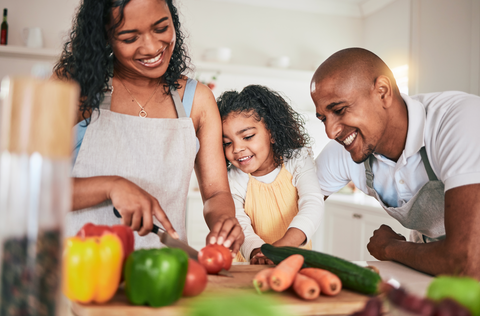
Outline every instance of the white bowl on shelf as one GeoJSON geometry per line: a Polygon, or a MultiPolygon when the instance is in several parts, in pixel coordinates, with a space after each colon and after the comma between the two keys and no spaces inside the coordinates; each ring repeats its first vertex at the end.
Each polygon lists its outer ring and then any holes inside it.
{"type": "Polygon", "coordinates": [[[227,47],[221,47],[217,48],[212,48],[205,50],[204,54],[203,55],[203,59],[204,61],[213,62],[221,62],[225,63],[230,61],[231,57],[231,49],[227,47]]]}

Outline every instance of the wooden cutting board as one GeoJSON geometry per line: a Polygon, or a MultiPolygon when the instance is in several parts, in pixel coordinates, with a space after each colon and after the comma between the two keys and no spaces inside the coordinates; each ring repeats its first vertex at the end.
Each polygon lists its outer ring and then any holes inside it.
{"type": "MultiPolygon", "coordinates": [[[[299,298],[290,290],[280,293],[270,293],[268,294],[279,300],[280,304],[290,311],[294,315],[344,315],[352,313],[363,308],[369,297],[346,290],[342,290],[337,296],[331,297],[321,295],[316,300],[310,301],[306,301],[299,298]]],[[[158,308],[154,308],[143,306],[134,306],[129,303],[122,288],[118,290],[113,299],[105,304],[83,304],[72,302],[71,307],[73,314],[77,316],[151,316],[155,315],[170,316],[188,315],[188,306],[194,298],[182,298],[174,304],[169,306],[158,308]]],[[[234,278],[212,275],[208,275],[208,285],[204,292],[197,298],[207,294],[222,293],[222,294],[234,291],[240,291],[244,292],[255,293],[252,283],[253,278],[258,271],[268,267],[259,265],[233,265],[229,271],[233,274],[234,278]]]]}

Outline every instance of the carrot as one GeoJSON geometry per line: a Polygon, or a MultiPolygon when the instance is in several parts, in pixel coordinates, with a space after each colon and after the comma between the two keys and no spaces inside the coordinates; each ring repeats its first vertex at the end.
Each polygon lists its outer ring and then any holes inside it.
{"type": "Polygon", "coordinates": [[[306,300],[310,300],[314,299],[318,297],[320,293],[320,288],[317,282],[313,279],[303,274],[297,273],[294,280],[293,284],[293,288],[296,294],[300,297],[306,300]]]}
{"type": "Polygon", "coordinates": [[[280,292],[289,288],[292,284],[294,280],[296,275],[301,268],[304,262],[303,256],[298,254],[293,254],[282,261],[277,265],[271,273],[268,279],[270,287],[275,291],[280,292]]]}
{"type": "Polygon", "coordinates": [[[341,281],[339,277],[329,271],[317,268],[305,268],[300,270],[299,274],[305,275],[313,279],[317,282],[320,287],[322,293],[330,296],[337,295],[341,291],[342,285],[341,281]]]}
{"type": "Polygon", "coordinates": [[[253,284],[258,293],[260,294],[270,289],[268,278],[271,273],[274,269],[275,268],[265,268],[267,269],[260,270],[255,276],[253,280],[253,284]]]}

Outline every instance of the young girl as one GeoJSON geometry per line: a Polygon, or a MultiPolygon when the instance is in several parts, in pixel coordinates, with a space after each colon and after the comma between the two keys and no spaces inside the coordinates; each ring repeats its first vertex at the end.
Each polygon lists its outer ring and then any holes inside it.
{"type": "Polygon", "coordinates": [[[323,216],[324,200],[317,178],[311,149],[306,146],[309,139],[304,130],[302,119],[279,94],[265,87],[257,85],[251,85],[244,88],[241,92],[229,91],[222,94],[217,100],[222,120],[224,153],[227,161],[229,182],[236,209],[236,216],[243,229],[245,240],[237,256],[236,261],[248,261],[252,264],[274,264],[260,252],[261,244],[268,243],[277,246],[299,246],[311,249],[311,238],[318,227],[323,216]]]}

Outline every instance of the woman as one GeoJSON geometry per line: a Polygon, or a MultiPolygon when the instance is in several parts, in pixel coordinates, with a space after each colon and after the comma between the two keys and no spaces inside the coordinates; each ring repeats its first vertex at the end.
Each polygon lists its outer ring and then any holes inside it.
{"type": "Polygon", "coordinates": [[[207,87],[182,75],[187,68],[187,57],[177,11],[171,0],[84,0],[78,10],[69,42],[65,44],[62,57],[55,67],[56,76],[62,79],[74,79],[81,85],[81,96],[77,131],[79,148],[72,172],[74,179],[73,211],[67,217],[67,234],[73,234],[86,222],[111,225],[119,221],[113,214],[114,206],[122,216],[121,222],[136,231],[142,238],[136,237],[136,248],[161,246],[158,237],[149,233],[154,222],[160,222],[170,235],[186,241],[185,220],[186,199],[192,170],[195,169],[204,203],[204,215],[210,230],[206,243],[218,243],[231,248],[234,256],[243,242],[243,233],[235,217],[234,205],[229,189],[223,156],[220,118],[213,94],[207,87]]]}

